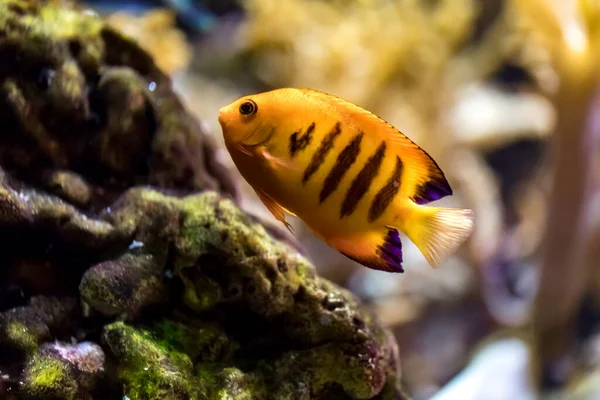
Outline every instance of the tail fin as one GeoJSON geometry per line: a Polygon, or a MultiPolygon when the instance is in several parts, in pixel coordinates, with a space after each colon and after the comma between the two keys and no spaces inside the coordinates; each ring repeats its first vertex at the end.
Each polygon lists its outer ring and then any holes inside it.
{"type": "Polygon", "coordinates": [[[455,252],[458,248],[470,235],[473,229],[474,221],[474,216],[472,210],[468,209],[448,208],[442,208],[423,206],[412,203],[410,211],[406,216],[403,228],[404,232],[423,254],[430,265],[435,268],[450,255],[455,252]]]}

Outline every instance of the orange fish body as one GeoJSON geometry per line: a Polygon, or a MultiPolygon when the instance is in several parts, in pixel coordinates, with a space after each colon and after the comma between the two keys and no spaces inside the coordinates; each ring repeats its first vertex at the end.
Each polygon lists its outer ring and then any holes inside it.
{"type": "Polygon", "coordinates": [[[308,89],[286,88],[240,98],[220,110],[219,121],[222,127],[226,146],[240,172],[274,216],[289,228],[284,213],[298,216],[317,236],[349,258],[370,268],[392,272],[402,272],[402,246],[398,232],[404,232],[418,247],[432,266],[436,266],[469,236],[473,225],[472,210],[429,207],[423,205],[453,193],[438,165],[428,154],[389,124],[368,111],[334,96],[308,89]]]}

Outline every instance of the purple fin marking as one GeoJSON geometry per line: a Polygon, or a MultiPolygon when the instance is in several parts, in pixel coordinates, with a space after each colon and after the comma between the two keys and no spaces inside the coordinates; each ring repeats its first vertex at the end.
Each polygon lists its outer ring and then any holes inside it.
{"type": "Polygon", "coordinates": [[[392,273],[403,273],[404,271],[402,264],[403,259],[402,254],[402,246],[398,232],[395,228],[388,227],[388,232],[383,243],[376,248],[375,252],[376,254],[371,257],[359,258],[342,252],[343,255],[356,262],[371,269],[389,272],[392,273]]]}
{"type": "Polygon", "coordinates": [[[426,204],[430,202],[438,200],[453,193],[451,188],[445,178],[442,178],[442,180],[430,180],[423,184],[418,187],[415,194],[411,198],[414,202],[420,205],[426,204]]]}
{"type": "Polygon", "coordinates": [[[402,265],[403,258],[402,251],[402,244],[400,239],[398,230],[392,227],[388,227],[388,232],[382,245],[378,246],[377,254],[392,268],[390,269],[396,270],[400,272],[404,272],[402,265]]]}

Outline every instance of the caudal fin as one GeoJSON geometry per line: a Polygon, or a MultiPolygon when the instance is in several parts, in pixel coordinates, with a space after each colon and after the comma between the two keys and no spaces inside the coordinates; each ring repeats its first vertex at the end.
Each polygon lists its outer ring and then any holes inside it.
{"type": "Polygon", "coordinates": [[[430,265],[435,268],[449,256],[455,252],[458,248],[470,235],[473,229],[474,223],[474,216],[472,210],[468,209],[448,208],[440,208],[425,206],[420,206],[413,203],[404,223],[404,232],[409,238],[420,250],[430,265]]]}

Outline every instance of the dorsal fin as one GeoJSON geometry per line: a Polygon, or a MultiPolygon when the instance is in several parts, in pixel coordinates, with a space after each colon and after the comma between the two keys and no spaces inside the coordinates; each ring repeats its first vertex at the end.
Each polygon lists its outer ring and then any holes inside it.
{"type": "Polygon", "coordinates": [[[341,112],[346,112],[351,120],[356,121],[360,128],[370,135],[378,135],[381,140],[385,140],[391,147],[396,149],[397,154],[403,162],[404,170],[402,182],[402,192],[418,204],[426,204],[452,194],[452,190],[444,174],[430,155],[392,125],[376,115],[356,105],[334,95],[312,89],[304,88],[299,90],[308,95],[313,96],[334,106],[341,112]]]}

